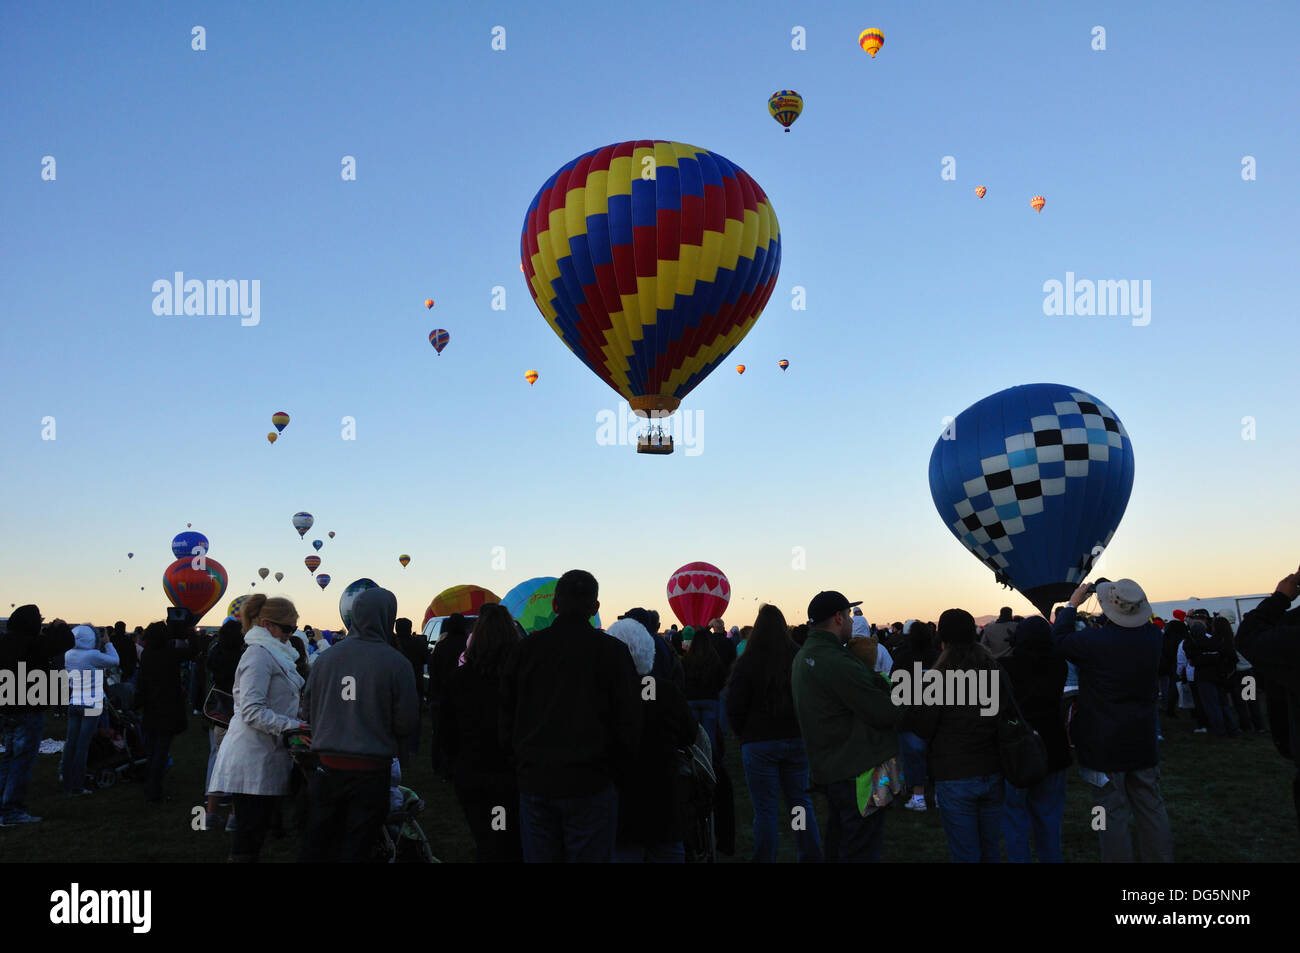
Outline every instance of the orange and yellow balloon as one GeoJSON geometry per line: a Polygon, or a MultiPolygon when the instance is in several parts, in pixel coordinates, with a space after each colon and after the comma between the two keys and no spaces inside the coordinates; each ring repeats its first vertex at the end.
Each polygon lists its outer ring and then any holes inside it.
{"type": "Polygon", "coordinates": [[[788,368],[789,364],[788,360],[783,359],[778,362],[778,366],[784,371],[788,368]]]}
{"type": "Polygon", "coordinates": [[[524,374],[525,379],[531,387],[539,378],[539,375],[537,371],[533,370],[529,370],[524,374]]]}
{"type": "Polygon", "coordinates": [[[978,198],[982,199],[986,195],[987,190],[983,185],[976,187],[974,191],[978,198]]]}
{"type": "Polygon", "coordinates": [[[785,128],[784,132],[789,133],[789,128],[799,117],[803,108],[803,100],[799,93],[792,90],[781,90],[772,94],[768,101],[769,112],[773,118],[785,128]]]}
{"type": "Polygon", "coordinates": [[[1035,195],[1031,200],[1031,205],[1035,210],[1036,212],[1041,213],[1042,208],[1045,206],[1045,198],[1041,195],[1035,195]]]}
{"type": "Polygon", "coordinates": [[[431,309],[434,305],[434,299],[426,299],[424,303],[427,309],[431,309]]]}
{"type": "Polygon", "coordinates": [[[405,568],[409,564],[411,560],[410,556],[406,554],[401,554],[398,558],[399,563],[405,568]]]}
{"type": "Polygon", "coordinates": [[[743,364],[736,365],[736,370],[738,374],[743,374],[747,367],[743,364]]]}
{"type": "Polygon", "coordinates": [[[877,51],[883,46],[884,40],[884,35],[882,31],[876,28],[869,28],[862,31],[859,38],[859,42],[862,49],[866,52],[874,59],[877,51]]]}
{"type": "Polygon", "coordinates": [[[269,432],[266,436],[268,440],[271,444],[274,444],[278,438],[278,434],[274,432],[269,432]]]}

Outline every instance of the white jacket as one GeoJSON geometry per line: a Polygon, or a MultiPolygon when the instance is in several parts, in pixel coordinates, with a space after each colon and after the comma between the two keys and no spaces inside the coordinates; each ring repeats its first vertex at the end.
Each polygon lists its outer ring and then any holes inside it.
{"type": "Polygon", "coordinates": [[[283,795],[288,793],[293,760],[282,742],[281,733],[300,724],[300,676],[260,645],[249,645],[243,653],[236,671],[233,689],[234,712],[229,729],[218,751],[208,789],[212,792],[255,795],[283,795]]]}
{"type": "Polygon", "coordinates": [[[111,642],[106,643],[104,652],[96,648],[97,636],[94,629],[85,625],[78,625],[73,630],[75,647],[65,652],[65,669],[69,672],[70,705],[92,709],[101,709],[103,697],[103,675],[96,679],[96,672],[119,664],[119,657],[111,642]]]}

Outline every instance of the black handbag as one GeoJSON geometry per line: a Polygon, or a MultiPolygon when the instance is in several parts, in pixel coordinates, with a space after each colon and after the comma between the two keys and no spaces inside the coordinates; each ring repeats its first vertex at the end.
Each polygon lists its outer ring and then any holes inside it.
{"type": "Polygon", "coordinates": [[[207,720],[216,726],[228,728],[234,712],[234,702],[232,694],[221,690],[213,686],[209,691],[203,706],[202,713],[207,720]]]}
{"type": "Polygon", "coordinates": [[[1003,704],[998,715],[997,731],[1000,760],[1005,780],[1017,788],[1030,788],[1045,779],[1049,773],[1046,745],[1040,736],[1023,717],[1007,679],[1003,678],[1003,689],[1010,704],[1003,704]]]}

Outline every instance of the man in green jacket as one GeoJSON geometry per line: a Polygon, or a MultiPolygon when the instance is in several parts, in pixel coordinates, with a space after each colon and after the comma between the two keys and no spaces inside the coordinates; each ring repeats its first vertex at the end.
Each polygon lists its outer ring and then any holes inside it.
{"type": "Polygon", "coordinates": [[[858,806],[856,778],[898,754],[896,731],[904,711],[892,703],[889,683],[846,647],[852,635],[852,604],[840,592],[824,591],[815,595],[808,608],[810,630],[792,668],[792,687],[795,707],[811,771],[811,783],[825,788],[830,806],[825,855],[827,862],[878,862],[883,844],[883,811],[877,810],[864,818],[858,806]]]}

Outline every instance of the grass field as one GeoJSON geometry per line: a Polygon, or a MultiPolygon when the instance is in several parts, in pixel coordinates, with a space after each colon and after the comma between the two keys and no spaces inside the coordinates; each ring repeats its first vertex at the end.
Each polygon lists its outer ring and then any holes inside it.
{"type": "MultiPolygon", "coordinates": [[[[228,852],[229,834],[191,829],[192,809],[200,804],[208,750],[207,731],[192,717],[189,730],[176,739],[172,753],[175,763],[165,782],[170,802],[159,806],[145,805],[141,782],[121,782],[92,796],[66,799],[57,792],[58,755],[39,755],[28,797],[30,811],[44,819],[42,823],[0,830],[0,858],[9,862],[103,862],[164,863],[223,862],[228,852]]],[[[1267,735],[1222,739],[1192,734],[1193,722],[1187,713],[1164,724],[1162,787],[1172,826],[1177,862],[1300,861],[1300,847],[1289,787],[1295,766],[1279,757],[1267,735]]],[[[450,786],[434,778],[429,762],[427,713],[421,751],[404,782],[419,792],[429,806],[420,820],[437,856],[445,862],[472,862],[473,844],[450,786]]],[[[894,862],[947,862],[948,855],[937,810],[918,814],[891,806],[886,826],[884,860],[894,862]]],[[[1070,768],[1063,839],[1066,862],[1095,862],[1098,858],[1096,834],[1090,829],[1086,786],[1070,768]]],[[[736,793],[737,853],[723,862],[748,861],[752,842],[752,815],[737,742],[729,740],[727,762],[736,793]]],[[[297,837],[292,829],[285,839],[268,841],[264,862],[295,860],[297,837]]],[[[65,721],[47,716],[45,737],[63,738],[65,721]]],[[[794,862],[793,835],[782,835],[780,860],[794,862]]],[[[825,802],[814,797],[820,824],[824,826],[825,802]]]]}

